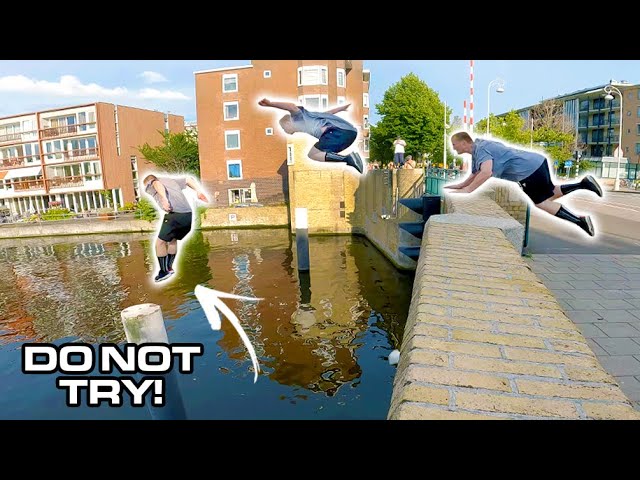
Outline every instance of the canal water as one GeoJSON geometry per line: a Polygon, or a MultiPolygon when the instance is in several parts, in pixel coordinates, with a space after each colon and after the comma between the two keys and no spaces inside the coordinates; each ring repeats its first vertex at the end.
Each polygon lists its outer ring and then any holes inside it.
{"type": "Polygon", "coordinates": [[[387,355],[400,344],[410,302],[413,274],[399,271],[365,238],[346,236],[310,237],[310,275],[300,275],[296,269],[295,240],[285,228],[254,230],[195,231],[178,257],[175,278],[168,283],[155,284],[150,280],[156,264],[149,235],[121,234],[10,240],[0,240],[0,419],[150,419],[149,411],[144,407],[131,407],[128,395],[124,395],[124,406],[116,408],[104,404],[96,408],[86,407],[85,392],[81,392],[82,406],[70,408],[65,403],[66,391],[56,388],[56,374],[26,374],[22,372],[22,344],[29,342],[65,343],[83,341],[94,345],[107,342],[123,344],[126,340],[119,313],[125,308],[145,302],[161,305],[170,343],[202,343],[205,355],[195,358],[193,374],[178,374],[178,382],[188,419],[385,419],[389,406],[395,367],[388,365],[387,355]],[[198,283],[219,291],[264,299],[258,302],[225,301],[238,317],[255,348],[262,372],[254,385],[251,358],[235,330],[224,317],[221,330],[213,332],[193,291],[198,283]]]}

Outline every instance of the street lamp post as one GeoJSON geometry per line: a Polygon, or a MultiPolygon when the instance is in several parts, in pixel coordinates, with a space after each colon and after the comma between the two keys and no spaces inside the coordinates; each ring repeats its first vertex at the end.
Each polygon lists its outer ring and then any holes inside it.
{"type": "Polygon", "coordinates": [[[622,143],[623,121],[623,95],[619,89],[610,84],[604,87],[605,94],[605,99],[610,101],[614,99],[612,92],[616,92],[620,99],[620,114],[619,137],[616,176],[614,183],[613,191],[619,191],[620,181],[620,169],[622,153],[622,143]]]}
{"type": "Polygon", "coordinates": [[[446,170],[447,168],[447,131],[446,131],[449,126],[447,120],[447,105],[445,101],[444,103],[444,139],[443,162],[443,166],[446,170]]]}
{"type": "Polygon", "coordinates": [[[488,86],[487,105],[487,125],[486,132],[488,136],[490,132],[490,98],[491,86],[495,83],[499,84],[498,85],[495,92],[499,93],[504,93],[504,82],[501,78],[496,78],[490,82],[488,86]]]}

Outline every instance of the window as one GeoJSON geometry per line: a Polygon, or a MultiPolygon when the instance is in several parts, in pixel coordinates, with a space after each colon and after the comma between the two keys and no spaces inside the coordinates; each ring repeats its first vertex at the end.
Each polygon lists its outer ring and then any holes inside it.
{"type": "Polygon", "coordinates": [[[636,154],[640,154],[640,143],[636,143],[635,146],[635,152],[636,154]]]}
{"type": "Polygon", "coordinates": [[[363,118],[363,128],[365,129],[369,129],[369,122],[368,115],[364,115],[363,118]]]}
{"type": "Polygon", "coordinates": [[[640,89],[638,89],[637,94],[638,100],[640,100],[640,89]]]}
{"type": "Polygon", "coordinates": [[[287,146],[287,165],[292,165],[294,164],[293,145],[289,144],[287,146]]]}
{"type": "Polygon", "coordinates": [[[263,73],[263,78],[271,78],[271,71],[269,70],[265,70],[263,73]]]}
{"type": "Polygon", "coordinates": [[[605,107],[605,99],[603,98],[593,99],[593,109],[600,109],[605,107]]]}
{"type": "MultiPolygon", "coordinates": [[[[640,117],[640,107],[638,107],[637,114],[638,117],[640,117]]],[[[628,115],[629,117],[631,112],[629,110],[628,115]]]]}
{"type": "Polygon", "coordinates": [[[340,87],[346,87],[346,73],[344,69],[338,68],[337,71],[337,86],[340,87]]]}
{"type": "Polygon", "coordinates": [[[229,195],[229,204],[245,203],[251,200],[251,189],[247,188],[240,189],[228,189],[229,195]]]}
{"type": "Polygon", "coordinates": [[[224,74],[222,78],[223,93],[235,92],[239,91],[238,90],[238,74],[224,74]]]}
{"type": "Polygon", "coordinates": [[[365,92],[364,94],[363,92],[363,106],[364,108],[368,108],[369,106],[369,94],[365,92]]]}
{"type": "Polygon", "coordinates": [[[640,124],[637,124],[637,135],[640,135],[640,124]]]}
{"type": "Polygon", "coordinates": [[[265,129],[265,134],[269,136],[272,135],[273,135],[273,128],[269,127],[265,129]]]}
{"type": "Polygon", "coordinates": [[[224,102],[224,120],[235,120],[239,119],[239,106],[237,101],[233,102],[224,102]]]}
{"type": "Polygon", "coordinates": [[[229,131],[225,131],[225,150],[235,150],[240,149],[240,130],[231,130],[229,131]]]}
{"type": "Polygon", "coordinates": [[[305,66],[298,68],[298,86],[309,85],[327,85],[327,76],[328,70],[326,66],[305,66]]]}
{"type": "Polygon", "coordinates": [[[242,179],[242,165],[241,160],[229,160],[225,163],[227,163],[227,172],[229,180],[233,180],[242,179]]]}
{"type": "Polygon", "coordinates": [[[342,96],[338,96],[337,99],[337,105],[342,105],[346,103],[346,97],[342,96]]]}
{"type": "Polygon", "coordinates": [[[323,111],[328,109],[328,95],[304,95],[299,98],[300,102],[303,106],[309,110],[323,110],[323,111]]]}
{"type": "Polygon", "coordinates": [[[369,140],[368,138],[364,138],[363,143],[363,151],[365,152],[369,152],[369,140]]]}

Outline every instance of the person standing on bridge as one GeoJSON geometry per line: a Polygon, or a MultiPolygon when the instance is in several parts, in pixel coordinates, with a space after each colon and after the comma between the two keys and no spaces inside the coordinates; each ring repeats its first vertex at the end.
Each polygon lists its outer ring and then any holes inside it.
{"type": "Polygon", "coordinates": [[[472,155],[470,176],[460,184],[446,185],[445,188],[452,189],[454,193],[471,193],[492,177],[517,182],[536,206],[549,214],[575,224],[593,237],[595,232],[590,216],[578,216],[555,200],[576,190],[582,189],[592,191],[602,198],[603,194],[602,188],[592,176],[588,175],[579,182],[570,184],[554,185],[551,179],[547,158],[538,153],[517,149],[497,141],[478,138],[474,141],[467,132],[458,132],[451,136],[452,147],[459,154],[467,153],[472,155]]]}

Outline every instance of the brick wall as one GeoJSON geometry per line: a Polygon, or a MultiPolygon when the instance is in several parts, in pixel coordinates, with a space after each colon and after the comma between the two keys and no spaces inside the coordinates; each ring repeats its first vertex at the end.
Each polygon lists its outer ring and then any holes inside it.
{"type": "MultiPolygon", "coordinates": [[[[635,411],[614,380],[601,366],[574,323],[566,316],[553,296],[530,269],[500,229],[485,226],[445,223],[428,221],[415,276],[413,296],[401,349],[388,419],[640,419],[640,413],[635,411]]],[[[447,200],[452,210],[470,208],[469,198],[451,196],[447,200]],[[457,207],[457,202],[467,203],[457,207]]]]}

